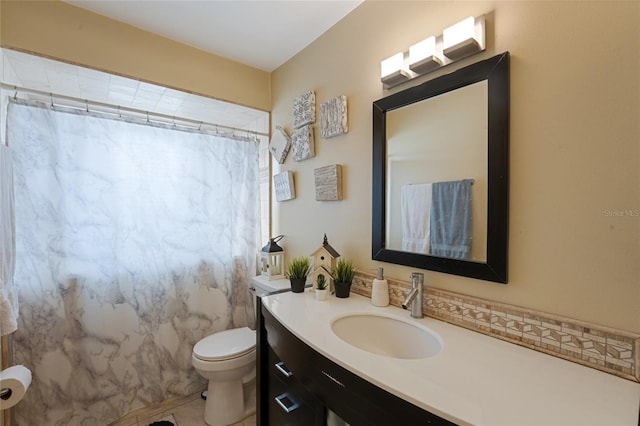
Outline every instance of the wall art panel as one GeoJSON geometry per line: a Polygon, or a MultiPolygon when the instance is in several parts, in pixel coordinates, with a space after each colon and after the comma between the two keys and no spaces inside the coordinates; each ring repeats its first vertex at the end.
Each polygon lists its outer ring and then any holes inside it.
{"type": "Polygon", "coordinates": [[[347,110],[347,96],[339,96],[321,104],[320,109],[320,131],[321,137],[325,139],[348,133],[347,110]]]}

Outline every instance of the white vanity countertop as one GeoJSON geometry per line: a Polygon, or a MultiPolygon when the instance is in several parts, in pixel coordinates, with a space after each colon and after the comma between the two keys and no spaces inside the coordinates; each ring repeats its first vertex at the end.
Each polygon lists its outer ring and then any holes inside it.
{"type": "Polygon", "coordinates": [[[424,409],[456,423],[464,425],[562,425],[637,426],[640,407],[640,384],[453,325],[432,318],[412,319],[408,311],[392,306],[383,308],[372,306],[369,299],[352,293],[349,298],[341,299],[331,296],[325,301],[316,301],[312,292],[303,293],[282,293],[264,297],[261,302],[283,325],[304,342],[326,357],[372,383],[424,409]],[[416,322],[436,332],[444,341],[444,348],[438,355],[424,359],[396,359],[366,352],[343,341],[332,332],[331,325],[333,318],[355,313],[376,313],[416,322]]]}

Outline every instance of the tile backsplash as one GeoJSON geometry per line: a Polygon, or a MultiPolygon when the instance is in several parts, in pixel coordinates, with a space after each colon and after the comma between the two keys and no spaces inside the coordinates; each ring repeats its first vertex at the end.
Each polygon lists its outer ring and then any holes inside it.
{"type": "MultiPolygon", "coordinates": [[[[426,286],[423,296],[423,311],[425,315],[432,317],[507,341],[587,366],[640,383],[640,334],[632,333],[521,307],[500,303],[426,286]]],[[[387,278],[390,294],[390,303],[399,307],[411,287],[410,282],[387,278]]],[[[371,298],[372,281],[376,276],[367,273],[357,272],[351,288],[352,292],[371,298]]]]}

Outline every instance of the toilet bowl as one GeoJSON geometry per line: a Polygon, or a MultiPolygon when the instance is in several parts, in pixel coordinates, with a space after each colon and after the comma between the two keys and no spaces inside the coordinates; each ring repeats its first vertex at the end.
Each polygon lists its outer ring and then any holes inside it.
{"type": "Polygon", "coordinates": [[[192,354],[192,364],[198,373],[208,380],[207,398],[205,405],[204,421],[211,426],[223,426],[232,424],[255,412],[255,377],[256,355],[256,332],[246,327],[226,330],[212,334],[202,339],[194,346],[192,354]]]}

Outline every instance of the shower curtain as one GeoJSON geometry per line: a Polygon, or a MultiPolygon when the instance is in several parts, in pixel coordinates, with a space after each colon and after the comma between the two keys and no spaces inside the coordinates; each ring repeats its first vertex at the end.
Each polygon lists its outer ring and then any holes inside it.
{"type": "Polygon", "coordinates": [[[23,402],[17,406],[17,421],[26,425],[105,425],[134,409],[175,396],[188,395],[204,387],[205,383],[191,367],[192,346],[201,338],[215,331],[247,325],[253,320],[253,306],[246,287],[256,270],[256,258],[260,245],[260,219],[258,150],[256,142],[237,141],[201,133],[176,130],[168,126],[154,126],[17,100],[9,105],[7,141],[14,153],[16,244],[15,281],[19,291],[21,313],[14,341],[16,362],[28,366],[33,372],[33,382],[23,402]]]}
{"type": "Polygon", "coordinates": [[[0,142],[0,336],[8,335],[16,330],[19,307],[14,282],[15,254],[15,229],[14,210],[13,173],[11,153],[8,147],[0,142]]]}

